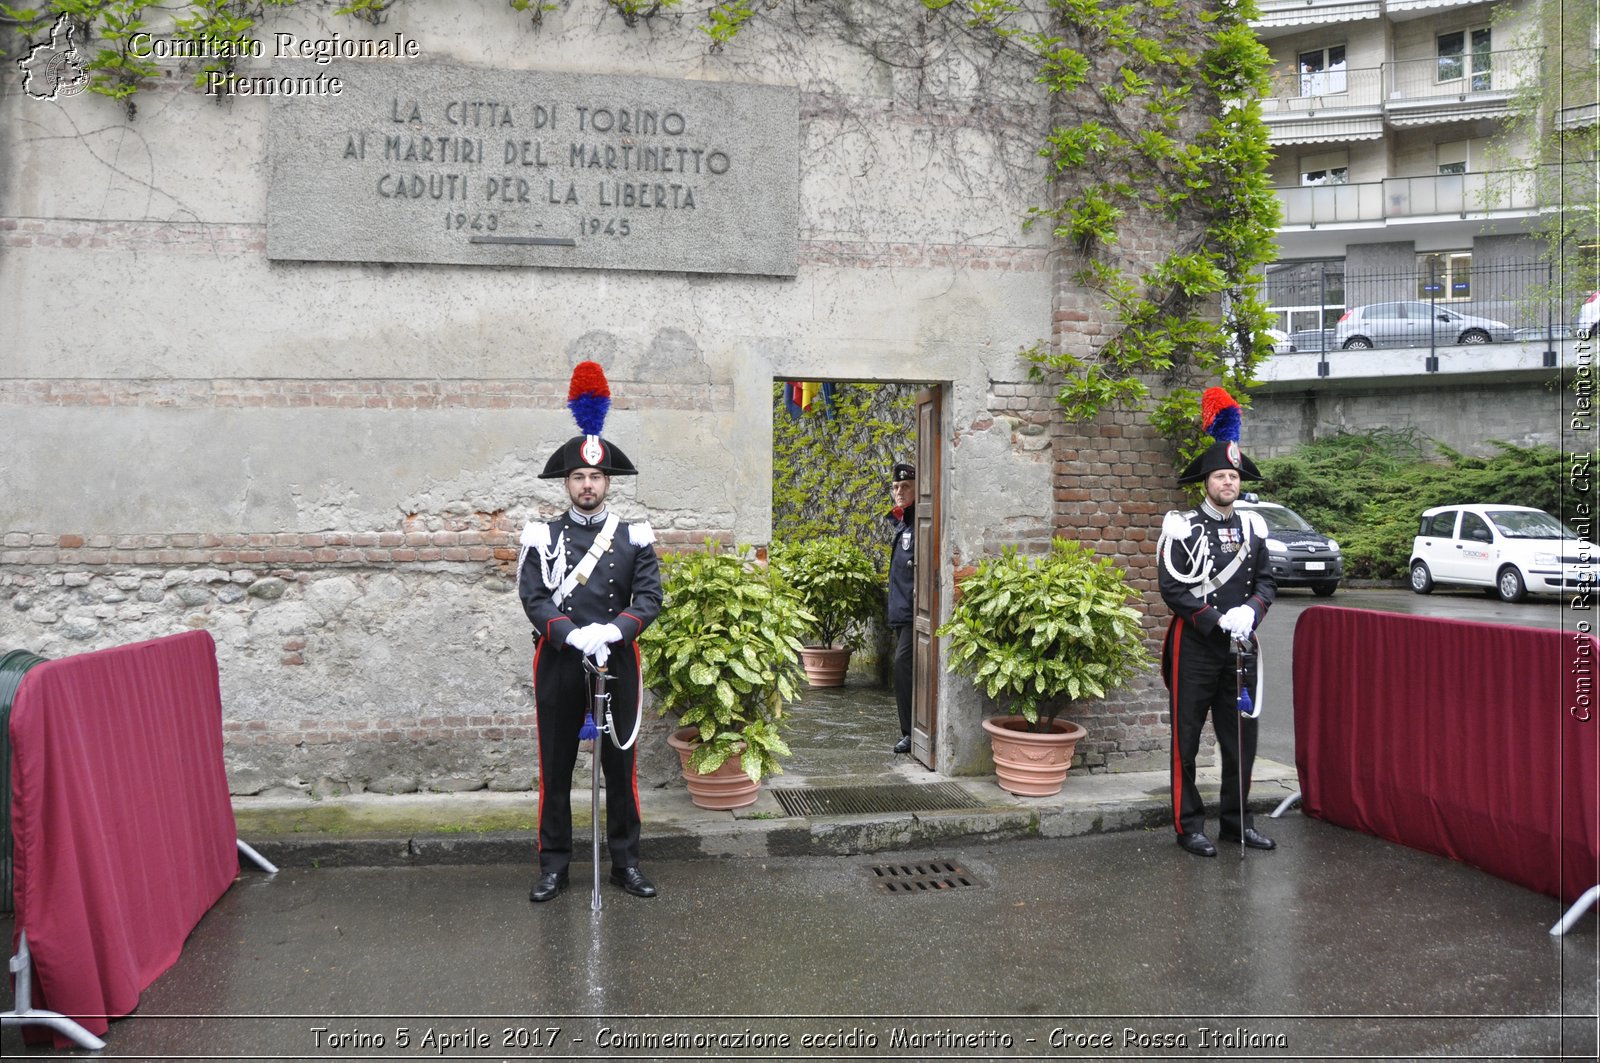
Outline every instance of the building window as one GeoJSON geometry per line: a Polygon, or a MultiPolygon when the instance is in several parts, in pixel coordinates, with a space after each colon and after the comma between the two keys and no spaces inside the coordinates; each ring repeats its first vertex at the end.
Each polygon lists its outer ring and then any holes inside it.
{"type": "Polygon", "coordinates": [[[1420,253],[1417,258],[1417,298],[1422,301],[1437,302],[1471,299],[1471,251],[1459,252],[1420,253]]]}
{"type": "Polygon", "coordinates": [[[1466,140],[1439,143],[1435,145],[1436,161],[1436,172],[1440,175],[1456,175],[1482,172],[1487,168],[1493,157],[1490,152],[1491,142],[1489,138],[1473,138],[1466,140]]]}
{"type": "Polygon", "coordinates": [[[1317,187],[1327,185],[1343,185],[1348,183],[1348,153],[1344,151],[1337,151],[1302,157],[1300,161],[1301,187],[1317,187]]]}
{"type": "Polygon", "coordinates": [[[1333,349],[1332,330],[1345,309],[1344,260],[1329,260],[1276,262],[1264,270],[1262,296],[1275,318],[1277,327],[1291,334],[1291,340],[1300,352],[1317,352],[1333,349]]]}
{"type": "Polygon", "coordinates": [[[1340,45],[1300,53],[1298,59],[1300,79],[1300,96],[1310,96],[1343,93],[1347,92],[1345,52],[1345,46],[1340,45]]]}
{"type": "Polygon", "coordinates": [[[1468,79],[1468,91],[1487,91],[1492,87],[1491,56],[1491,32],[1488,27],[1442,34],[1437,37],[1438,81],[1442,83],[1468,79]]]}

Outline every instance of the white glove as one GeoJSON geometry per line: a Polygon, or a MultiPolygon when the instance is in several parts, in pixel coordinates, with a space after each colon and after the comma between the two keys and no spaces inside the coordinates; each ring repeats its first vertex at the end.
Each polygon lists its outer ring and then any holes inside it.
{"type": "Polygon", "coordinates": [[[595,630],[598,625],[591,624],[580,628],[575,628],[567,635],[567,643],[581,653],[591,656],[596,645],[603,644],[595,630]]]}
{"type": "Polygon", "coordinates": [[[585,652],[594,659],[598,667],[605,667],[610,655],[609,643],[621,642],[622,636],[620,630],[616,625],[595,623],[587,626],[584,630],[589,634],[591,640],[585,652]]]}
{"type": "Polygon", "coordinates": [[[1252,609],[1245,604],[1234,608],[1225,613],[1219,623],[1220,627],[1236,640],[1247,640],[1255,622],[1255,615],[1252,609]]]}

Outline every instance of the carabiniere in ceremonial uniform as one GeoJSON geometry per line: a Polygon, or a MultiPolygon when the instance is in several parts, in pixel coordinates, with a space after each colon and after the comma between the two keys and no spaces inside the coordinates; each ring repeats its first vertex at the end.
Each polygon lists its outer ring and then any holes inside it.
{"type": "Polygon", "coordinates": [[[637,637],[659,614],[663,594],[653,531],[647,522],[623,522],[604,506],[604,487],[585,512],[571,474],[596,470],[606,476],[637,474],[627,455],[596,432],[567,440],[550,458],[540,478],[567,480],[575,505],[555,520],[530,523],[523,531],[518,585],[520,598],[535,631],[534,678],[539,757],[539,872],[531,900],[549,900],[565,887],[572,854],[571,782],[591,691],[583,660],[586,654],[608,669],[612,732],[595,740],[606,785],[606,831],[614,883],[639,896],[655,896],[655,889],[638,870],[641,822],[632,736],[637,738],[642,686],[637,637]]]}
{"type": "Polygon", "coordinates": [[[909,753],[912,747],[914,660],[915,580],[915,529],[916,470],[910,463],[895,463],[892,467],[891,493],[897,503],[885,517],[892,523],[892,532],[887,601],[887,621],[894,638],[893,673],[900,737],[892,750],[897,754],[909,753]]]}
{"type": "Polygon", "coordinates": [[[1214,857],[1216,850],[1204,833],[1205,808],[1195,784],[1195,762],[1205,721],[1210,714],[1222,761],[1221,838],[1261,849],[1273,848],[1275,843],[1254,831],[1247,807],[1249,782],[1256,750],[1258,720],[1240,713],[1241,702],[1235,646],[1250,647],[1244,685],[1253,694],[1256,686],[1256,628],[1275,599],[1276,584],[1270,572],[1265,525],[1257,515],[1232,510],[1241,481],[1261,479],[1253,462],[1242,454],[1237,441],[1238,405],[1219,387],[1206,392],[1206,405],[1223,407],[1219,419],[1232,422],[1232,439],[1227,429],[1214,427],[1219,411],[1210,410],[1204,422],[1218,439],[1184,471],[1179,484],[1205,483],[1206,499],[1195,509],[1167,513],[1158,546],[1160,593],[1173,614],[1163,645],[1162,674],[1169,691],[1173,732],[1171,773],[1174,826],[1180,846],[1197,855],[1214,857]]]}

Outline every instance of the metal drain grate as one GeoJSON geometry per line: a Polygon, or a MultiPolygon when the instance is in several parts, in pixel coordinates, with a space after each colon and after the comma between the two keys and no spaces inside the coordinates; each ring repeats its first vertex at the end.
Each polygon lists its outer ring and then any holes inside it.
{"type": "Polygon", "coordinates": [[[770,791],[789,816],[843,815],[888,812],[915,812],[957,810],[985,807],[982,802],[956,783],[939,783],[846,787],[773,787],[770,791]]]}
{"type": "Polygon", "coordinates": [[[968,888],[980,885],[976,878],[958,862],[947,860],[935,860],[915,863],[874,865],[871,869],[874,884],[879,891],[896,894],[906,894],[968,888]]]}

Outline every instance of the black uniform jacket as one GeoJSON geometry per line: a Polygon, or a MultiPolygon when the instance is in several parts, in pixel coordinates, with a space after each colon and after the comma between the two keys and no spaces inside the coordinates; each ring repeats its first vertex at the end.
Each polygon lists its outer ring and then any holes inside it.
{"type": "MultiPolygon", "coordinates": [[[[555,646],[564,646],[571,629],[594,623],[613,623],[620,629],[624,642],[632,642],[659,615],[662,599],[660,568],[648,524],[619,522],[609,549],[598,560],[586,583],[580,583],[559,606],[553,600],[554,588],[544,586],[543,559],[537,546],[528,550],[519,574],[519,596],[534,627],[535,638],[550,638],[555,646]]],[[[605,522],[588,523],[569,512],[548,523],[550,544],[559,544],[566,561],[566,572],[571,572],[588,552],[605,522]]]]}
{"type": "Polygon", "coordinates": [[[1230,518],[1221,518],[1207,505],[1179,514],[1190,523],[1190,536],[1173,544],[1172,561],[1179,571],[1189,571],[1203,538],[1207,545],[1208,557],[1205,575],[1208,580],[1225,570],[1239,549],[1246,551],[1243,561],[1223,583],[1198,598],[1193,592],[1194,586],[1179,581],[1168,568],[1163,556],[1158,566],[1158,581],[1162,597],[1173,613],[1203,635],[1229,638],[1218,626],[1223,614],[1240,605],[1249,605],[1255,615],[1257,627],[1275,599],[1276,585],[1270,571],[1264,524],[1235,510],[1230,518]],[[1243,521],[1255,521],[1247,539],[1243,521]]]}
{"type": "Polygon", "coordinates": [[[897,517],[892,510],[885,516],[894,524],[888,582],[887,622],[892,626],[912,624],[914,618],[915,566],[915,543],[914,505],[905,509],[903,515],[897,517]]]}

